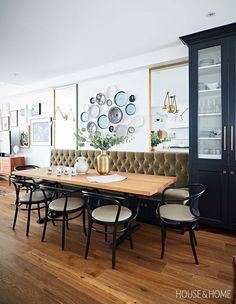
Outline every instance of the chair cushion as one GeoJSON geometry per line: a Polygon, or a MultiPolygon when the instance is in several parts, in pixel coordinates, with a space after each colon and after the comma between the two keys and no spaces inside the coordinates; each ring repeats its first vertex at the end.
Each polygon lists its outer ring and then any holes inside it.
{"type": "MultiPolygon", "coordinates": [[[[76,197],[68,197],[68,199],[66,211],[71,211],[76,210],[82,208],[85,204],[83,199],[76,197]]],[[[52,211],[58,212],[62,212],[64,210],[65,202],[65,197],[61,197],[63,198],[56,199],[52,201],[49,205],[49,209],[52,211]]]]}
{"type": "MultiPolygon", "coordinates": [[[[45,201],[43,200],[45,199],[42,191],[41,190],[37,190],[32,193],[32,198],[31,202],[33,203],[45,201]]],[[[21,203],[25,203],[29,202],[30,196],[30,192],[27,193],[23,195],[19,197],[21,198],[19,198],[21,203]]],[[[49,192],[45,192],[46,194],[47,199],[51,197],[51,193],[49,192]]]]}
{"type": "MultiPolygon", "coordinates": [[[[117,213],[118,207],[117,205],[104,205],[93,210],[92,215],[92,217],[96,220],[104,222],[115,222],[116,217],[117,213]]],[[[126,207],[122,206],[121,207],[120,213],[119,217],[118,222],[124,221],[128,219],[132,216],[132,213],[130,209],[126,207]]]]}
{"type": "Polygon", "coordinates": [[[196,220],[196,218],[190,211],[190,210],[189,206],[178,204],[168,204],[160,206],[160,216],[165,219],[179,222],[182,221],[187,221],[185,222],[196,220]]]}

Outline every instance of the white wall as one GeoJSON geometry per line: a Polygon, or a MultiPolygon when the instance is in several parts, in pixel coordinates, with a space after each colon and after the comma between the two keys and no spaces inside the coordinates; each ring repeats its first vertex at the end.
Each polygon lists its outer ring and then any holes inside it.
{"type": "MultiPolygon", "coordinates": [[[[149,151],[149,142],[147,138],[147,134],[149,133],[149,115],[148,92],[148,69],[141,69],[141,70],[119,74],[83,82],[79,86],[79,103],[78,107],[79,117],[79,128],[86,127],[87,123],[82,123],[80,119],[80,115],[84,110],[84,105],[90,105],[90,98],[95,97],[97,93],[101,92],[106,94],[107,88],[112,85],[116,85],[119,91],[125,91],[129,95],[133,94],[136,98],[134,103],[136,107],[136,113],[129,118],[133,118],[137,115],[142,115],[144,118],[144,124],[141,128],[137,128],[135,133],[132,136],[133,139],[129,142],[114,147],[110,150],[129,151],[149,151]]],[[[86,145],[85,149],[91,149],[92,147],[86,145]]],[[[125,107],[122,107],[122,112],[125,113],[125,107]]],[[[107,114],[108,107],[103,114],[107,114]]],[[[110,133],[107,129],[103,132],[110,133]]],[[[96,122],[96,119],[91,120],[96,122]]],[[[122,124],[122,121],[119,123],[122,124]]],[[[131,136],[128,137],[131,139],[131,136]]],[[[114,124],[111,125],[115,126],[114,124]]]]}
{"type": "Polygon", "coordinates": [[[55,120],[54,125],[55,123],[55,149],[76,149],[76,143],[74,134],[76,130],[76,85],[69,85],[71,86],[66,86],[55,89],[55,109],[59,108],[64,116],[69,114],[67,120],[63,119],[59,110],[56,110],[55,120]]]}
{"type": "MultiPolygon", "coordinates": [[[[88,103],[90,97],[101,91],[105,91],[109,85],[116,84],[119,90],[123,90],[136,96],[137,114],[144,114],[145,124],[135,135],[135,139],[131,142],[120,146],[118,150],[141,151],[148,151],[149,131],[148,79],[148,67],[176,62],[187,58],[188,50],[186,46],[182,45],[177,47],[171,47],[154,51],[155,52],[145,54],[91,69],[67,75],[60,76],[27,86],[23,86],[7,94],[0,92],[0,105],[10,101],[11,109],[15,108],[18,109],[28,103],[30,105],[36,100],[42,103],[42,117],[53,116],[53,87],[63,86],[75,83],[79,83],[79,113],[84,103],[88,103]]],[[[47,166],[49,163],[51,147],[33,146],[29,149],[21,149],[20,153],[26,157],[27,163],[36,164],[40,166],[47,166]]],[[[72,142],[70,127],[61,124],[56,141],[56,146],[63,148],[73,148],[75,145],[75,141],[72,142]],[[64,140],[69,138],[69,142],[64,140]]],[[[63,106],[65,111],[70,107],[74,108],[74,104],[68,102],[66,106],[64,101],[60,102],[63,106]]],[[[19,128],[14,131],[14,139],[13,144],[17,143],[19,128]]]]}
{"type": "MultiPolygon", "coordinates": [[[[19,145],[19,133],[21,129],[25,128],[30,125],[30,119],[33,119],[47,117],[52,117],[53,111],[53,89],[48,89],[33,94],[21,95],[7,99],[3,102],[10,102],[10,110],[19,110],[28,107],[30,110],[33,103],[40,102],[42,111],[40,116],[34,116],[28,119],[20,117],[19,112],[18,113],[19,116],[18,127],[11,128],[12,136],[12,146],[19,145]]],[[[30,148],[20,148],[19,155],[25,156],[27,164],[33,164],[41,166],[48,166],[50,162],[50,156],[51,146],[32,146],[30,143],[30,148]]]]}

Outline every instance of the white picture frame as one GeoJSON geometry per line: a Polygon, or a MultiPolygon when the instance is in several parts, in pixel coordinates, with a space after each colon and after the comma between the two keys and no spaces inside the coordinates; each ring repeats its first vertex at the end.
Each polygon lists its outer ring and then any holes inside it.
{"type": "Polygon", "coordinates": [[[30,124],[30,132],[31,146],[51,146],[52,144],[52,119],[50,116],[49,118],[33,119],[31,119],[30,124]]]}

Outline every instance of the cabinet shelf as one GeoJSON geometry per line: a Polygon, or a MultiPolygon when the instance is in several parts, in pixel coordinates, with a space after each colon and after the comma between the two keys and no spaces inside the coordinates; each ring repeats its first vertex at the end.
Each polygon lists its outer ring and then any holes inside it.
{"type": "Polygon", "coordinates": [[[202,140],[220,140],[223,138],[219,137],[200,137],[197,139],[202,140]]]}
{"type": "Polygon", "coordinates": [[[221,159],[221,155],[219,154],[200,154],[199,153],[198,158],[203,159],[221,159]]]}
{"type": "Polygon", "coordinates": [[[204,96],[221,96],[221,88],[216,88],[218,89],[214,89],[200,90],[198,91],[199,95],[204,96]]]}
{"type": "Polygon", "coordinates": [[[204,66],[200,66],[198,67],[199,71],[202,74],[200,75],[205,75],[215,73],[220,73],[221,71],[221,65],[220,63],[218,64],[204,66]]]}
{"type": "Polygon", "coordinates": [[[223,114],[219,112],[214,112],[216,113],[199,113],[198,116],[201,117],[209,117],[220,116],[223,114]]]}

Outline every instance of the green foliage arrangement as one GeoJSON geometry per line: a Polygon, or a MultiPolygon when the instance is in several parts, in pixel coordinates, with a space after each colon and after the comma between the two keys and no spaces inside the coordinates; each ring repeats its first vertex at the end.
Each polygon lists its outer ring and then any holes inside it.
{"type": "Polygon", "coordinates": [[[166,138],[162,138],[158,137],[156,133],[153,131],[151,131],[151,145],[152,147],[156,146],[161,143],[166,141],[166,138]]]}
{"type": "Polygon", "coordinates": [[[96,149],[107,150],[116,145],[127,142],[128,138],[127,136],[116,136],[114,133],[113,135],[107,134],[104,135],[99,132],[91,133],[87,134],[87,132],[85,128],[80,128],[82,129],[77,129],[76,135],[78,147],[82,147],[86,144],[84,143],[89,143],[90,145],[96,149]]]}

